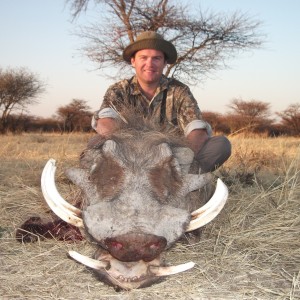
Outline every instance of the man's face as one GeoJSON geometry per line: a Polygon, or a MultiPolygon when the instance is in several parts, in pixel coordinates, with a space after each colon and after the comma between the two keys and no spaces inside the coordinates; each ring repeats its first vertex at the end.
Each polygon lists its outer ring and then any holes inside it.
{"type": "Polygon", "coordinates": [[[131,65],[135,68],[137,77],[140,84],[158,84],[160,80],[163,70],[166,65],[166,61],[163,52],[158,50],[150,49],[144,49],[136,52],[135,56],[131,58],[131,65]]]}

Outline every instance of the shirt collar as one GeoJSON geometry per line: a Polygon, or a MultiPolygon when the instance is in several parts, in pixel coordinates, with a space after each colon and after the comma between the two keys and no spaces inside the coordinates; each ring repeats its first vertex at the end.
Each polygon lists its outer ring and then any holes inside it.
{"type": "MultiPolygon", "coordinates": [[[[137,80],[137,76],[135,75],[131,78],[132,94],[135,95],[141,94],[141,92],[139,88],[139,85],[137,80]]],[[[160,92],[166,89],[167,89],[169,80],[168,79],[165,75],[162,75],[160,81],[159,85],[157,89],[156,95],[160,92]]]]}

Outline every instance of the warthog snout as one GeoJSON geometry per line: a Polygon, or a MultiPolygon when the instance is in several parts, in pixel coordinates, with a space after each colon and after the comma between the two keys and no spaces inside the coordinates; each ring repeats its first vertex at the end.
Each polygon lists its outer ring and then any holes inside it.
{"type": "Polygon", "coordinates": [[[132,233],[121,235],[113,238],[109,238],[105,239],[105,246],[112,256],[121,261],[127,262],[143,260],[144,261],[151,261],[157,257],[165,248],[167,244],[167,240],[163,237],[158,236],[150,234],[132,233]]]}

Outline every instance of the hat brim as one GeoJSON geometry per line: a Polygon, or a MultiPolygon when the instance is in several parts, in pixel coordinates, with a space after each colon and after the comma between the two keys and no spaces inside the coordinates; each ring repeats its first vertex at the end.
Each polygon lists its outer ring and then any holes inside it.
{"type": "Polygon", "coordinates": [[[123,59],[128,62],[130,63],[131,62],[131,58],[137,51],[145,49],[153,49],[161,51],[166,55],[168,64],[172,64],[176,62],[177,58],[177,53],[176,49],[173,44],[169,42],[162,39],[144,39],[135,42],[126,47],[123,52],[123,59]]]}

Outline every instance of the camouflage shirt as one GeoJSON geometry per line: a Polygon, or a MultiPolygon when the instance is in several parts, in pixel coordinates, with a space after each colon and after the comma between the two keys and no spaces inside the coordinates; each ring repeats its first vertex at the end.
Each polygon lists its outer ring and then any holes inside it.
{"type": "Polygon", "coordinates": [[[206,128],[206,123],[202,119],[199,107],[188,86],[173,78],[168,78],[163,75],[159,85],[153,98],[149,100],[142,93],[139,87],[136,76],[134,76],[130,79],[123,80],[110,86],[105,95],[100,110],[95,113],[98,118],[109,117],[117,118],[118,114],[121,110],[120,105],[132,105],[138,108],[145,116],[150,116],[153,121],[162,123],[167,126],[167,125],[178,127],[186,136],[191,130],[186,131],[189,126],[193,123],[192,130],[198,128],[206,128]]]}

